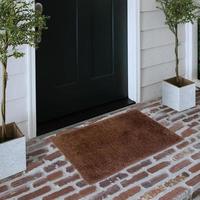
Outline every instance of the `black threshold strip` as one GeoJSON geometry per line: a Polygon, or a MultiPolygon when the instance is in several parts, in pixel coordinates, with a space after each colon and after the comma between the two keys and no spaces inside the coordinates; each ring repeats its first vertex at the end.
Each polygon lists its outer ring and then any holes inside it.
{"type": "Polygon", "coordinates": [[[124,99],[123,99],[106,104],[99,106],[86,110],[74,113],[55,120],[50,121],[43,123],[38,123],[37,126],[37,136],[39,136],[52,131],[80,122],[97,116],[122,108],[130,105],[135,104],[135,102],[127,98],[126,98],[124,99]]]}

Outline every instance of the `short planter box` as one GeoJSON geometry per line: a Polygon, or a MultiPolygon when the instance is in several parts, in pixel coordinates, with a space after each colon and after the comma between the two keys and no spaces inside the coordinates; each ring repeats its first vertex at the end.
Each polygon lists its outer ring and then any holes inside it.
{"type": "Polygon", "coordinates": [[[183,86],[177,86],[176,82],[176,78],[173,78],[163,81],[162,86],[162,104],[167,106],[175,110],[179,111],[183,111],[193,107],[196,105],[196,90],[195,83],[189,80],[182,78],[181,79],[182,83],[181,85],[183,86]]]}
{"type": "Polygon", "coordinates": [[[0,143],[0,180],[8,177],[17,173],[24,171],[26,168],[26,147],[25,138],[15,123],[11,123],[11,124],[6,125],[6,134],[7,138],[6,142],[0,143]]]}

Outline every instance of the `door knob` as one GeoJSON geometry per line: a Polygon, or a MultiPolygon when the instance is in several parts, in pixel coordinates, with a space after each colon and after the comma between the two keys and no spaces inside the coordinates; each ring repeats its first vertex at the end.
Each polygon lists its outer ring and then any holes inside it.
{"type": "Polygon", "coordinates": [[[36,3],[35,6],[35,10],[41,13],[43,13],[43,5],[40,3],[36,3]]]}

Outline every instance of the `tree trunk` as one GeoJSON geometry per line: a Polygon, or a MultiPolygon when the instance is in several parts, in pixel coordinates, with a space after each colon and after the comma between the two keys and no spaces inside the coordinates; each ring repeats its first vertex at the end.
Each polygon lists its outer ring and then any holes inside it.
{"type": "Polygon", "coordinates": [[[1,142],[5,141],[6,137],[6,91],[8,75],[7,74],[7,61],[3,63],[2,70],[2,99],[1,106],[2,122],[2,130],[0,138],[3,141],[1,142]]]}
{"type": "Polygon", "coordinates": [[[178,50],[179,46],[178,31],[178,24],[175,28],[175,50],[176,62],[176,66],[175,70],[176,74],[176,80],[178,85],[180,86],[181,83],[179,73],[179,48],[178,50]]]}

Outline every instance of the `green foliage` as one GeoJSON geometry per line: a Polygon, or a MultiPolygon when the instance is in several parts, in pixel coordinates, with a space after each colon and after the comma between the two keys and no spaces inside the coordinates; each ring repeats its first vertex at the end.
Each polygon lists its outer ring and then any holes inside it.
{"type": "Polygon", "coordinates": [[[189,22],[193,23],[199,16],[199,6],[197,2],[198,1],[190,0],[155,0],[161,5],[157,8],[159,8],[164,12],[166,19],[166,23],[169,27],[171,31],[175,34],[176,28],[179,24],[184,24],[189,22]]]}
{"type": "Polygon", "coordinates": [[[46,25],[47,17],[43,15],[40,11],[35,10],[35,5],[34,1],[30,2],[27,0],[0,0],[0,61],[2,64],[2,100],[1,104],[2,126],[2,130],[0,134],[0,142],[6,141],[6,125],[5,127],[6,119],[6,90],[8,77],[7,70],[7,62],[10,57],[19,58],[24,56],[24,53],[17,48],[22,45],[29,45],[33,47],[37,46],[40,40],[41,36],[43,30],[47,29],[46,25]]]}
{"type": "Polygon", "coordinates": [[[39,12],[34,10],[34,2],[28,2],[25,0],[1,0],[0,3],[0,60],[3,64],[7,59],[12,56],[16,58],[22,57],[24,54],[20,52],[17,48],[18,46],[26,44],[33,46],[37,45],[35,43],[40,36],[42,31],[35,31],[35,26],[39,30],[46,29],[46,21],[47,17],[46,17],[39,12]]]}
{"type": "Polygon", "coordinates": [[[176,68],[175,68],[177,84],[181,87],[181,78],[179,75],[179,52],[178,45],[179,47],[178,29],[178,25],[183,24],[189,23],[190,22],[192,23],[199,18],[199,11],[200,7],[198,3],[196,2],[199,0],[156,0],[157,4],[158,2],[159,4],[158,8],[162,10],[164,13],[166,18],[166,22],[165,22],[169,27],[170,31],[171,30],[175,37],[175,50],[176,64],[176,68]]]}

